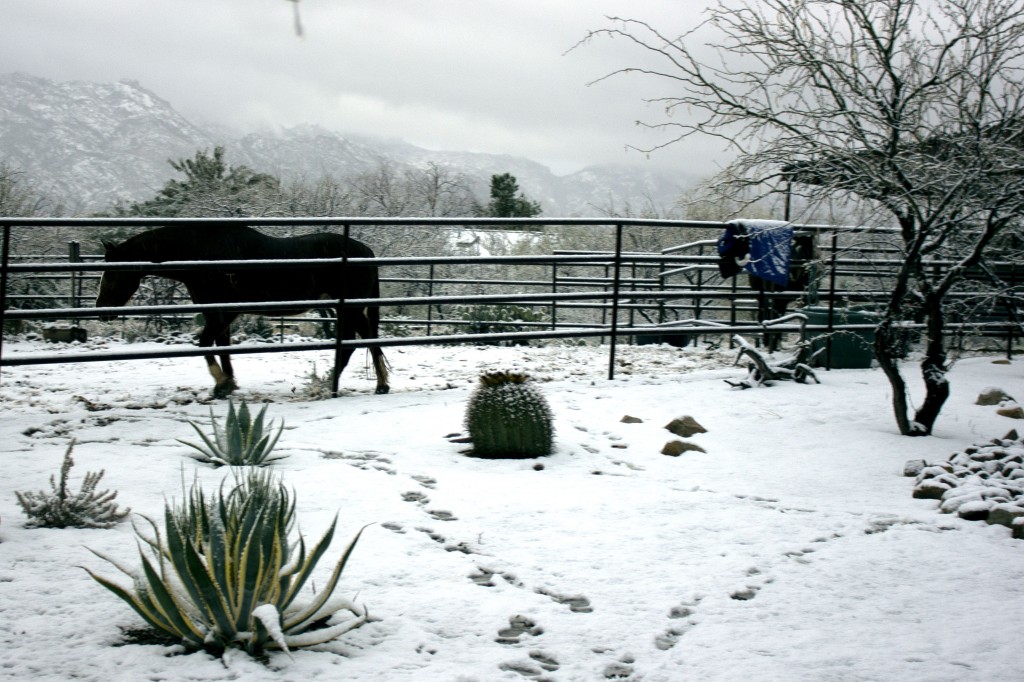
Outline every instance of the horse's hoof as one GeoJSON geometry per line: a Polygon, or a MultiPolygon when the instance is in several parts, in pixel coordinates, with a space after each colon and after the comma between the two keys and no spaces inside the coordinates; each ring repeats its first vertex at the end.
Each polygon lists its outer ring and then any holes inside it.
{"type": "Polygon", "coordinates": [[[212,392],[212,396],[217,399],[221,399],[226,398],[237,389],[237,385],[233,381],[215,386],[212,392]]]}
{"type": "Polygon", "coordinates": [[[389,393],[390,389],[391,388],[387,385],[381,385],[383,386],[378,386],[375,392],[377,394],[385,394],[389,393]]]}

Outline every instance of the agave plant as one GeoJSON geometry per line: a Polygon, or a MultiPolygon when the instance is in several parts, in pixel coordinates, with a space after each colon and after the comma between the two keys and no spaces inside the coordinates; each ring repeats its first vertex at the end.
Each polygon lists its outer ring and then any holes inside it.
{"type": "Polygon", "coordinates": [[[271,433],[273,422],[264,429],[264,419],[267,407],[265,404],[253,420],[247,403],[243,400],[240,408],[236,411],[233,403],[229,398],[228,411],[223,427],[219,425],[211,410],[212,435],[208,436],[193,422],[189,421],[204,443],[200,445],[179,439],[180,442],[198,451],[193,457],[199,461],[217,466],[265,466],[285,457],[283,456],[269,456],[284,428],[283,422],[275,434],[271,433]]]}
{"type": "Polygon", "coordinates": [[[364,607],[332,595],[363,529],[354,536],[336,564],[330,577],[311,601],[297,598],[333,539],[337,516],[321,540],[308,553],[303,539],[289,543],[289,536],[295,524],[295,501],[281,482],[253,469],[244,477],[236,476],[234,487],[226,494],[223,483],[215,499],[207,500],[198,484],[194,484],[180,507],[165,505],[163,534],[155,521],[143,516],[151,533],[142,533],[136,525],[143,571],[132,571],[98,552],[93,552],[132,579],[132,587],[126,587],[86,569],[93,578],[131,606],[150,626],[181,640],[186,647],[219,654],[232,647],[260,656],[266,649],[288,650],[329,641],[366,622],[368,615],[364,607]],[[344,609],[353,616],[330,626],[326,621],[344,609]]]}

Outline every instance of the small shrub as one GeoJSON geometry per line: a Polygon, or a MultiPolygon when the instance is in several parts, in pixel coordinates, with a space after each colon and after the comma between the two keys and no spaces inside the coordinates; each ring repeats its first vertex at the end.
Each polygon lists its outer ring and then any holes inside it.
{"type": "Polygon", "coordinates": [[[94,579],[127,603],[148,625],[182,642],[188,648],[220,655],[229,648],[241,649],[256,657],[269,649],[288,650],[327,642],[367,622],[367,610],[333,594],[362,530],[348,544],[327,581],[309,602],[297,598],[333,539],[337,517],[323,537],[308,553],[301,535],[296,543],[288,540],[295,524],[295,501],[286,488],[266,471],[251,470],[243,477],[236,474],[234,487],[226,493],[223,483],[215,499],[207,500],[198,484],[193,484],[181,506],[166,505],[162,534],[156,522],[144,516],[152,535],[135,530],[139,540],[142,571],[132,571],[98,552],[93,552],[133,580],[127,588],[85,569],[94,579]],[[334,625],[326,624],[333,615],[346,609],[354,616],[334,625]]]}
{"type": "MultiPolygon", "coordinates": [[[[477,305],[473,306],[461,305],[455,306],[455,312],[458,317],[471,323],[467,326],[468,333],[475,334],[502,333],[524,331],[523,325],[516,323],[527,322],[543,322],[548,320],[548,316],[542,311],[528,307],[510,304],[497,304],[493,305],[477,305]]],[[[493,341],[491,345],[529,345],[529,339],[520,339],[503,342],[493,341]]]]}
{"type": "Polygon", "coordinates": [[[275,435],[269,432],[274,424],[268,424],[265,434],[264,421],[267,405],[263,406],[254,420],[244,399],[240,408],[236,411],[233,402],[229,399],[228,411],[223,428],[219,425],[211,410],[212,435],[208,436],[193,422],[189,422],[201,438],[204,445],[200,445],[179,439],[181,443],[194,449],[199,453],[191,455],[199,461],[217,466],[267,466],[285,456],[270,456],[284,427],[283,422],[275,435]]]}
{"type": "Polygon", "coordinates": [[[96,488],[105,472],[87,472],[79,492],[71,493],[68,486],[70,471],[74,464],[71,454],[75,443],[72,439],[65,454],[58,482],[54,476],[50,477],[51,492],[15,492],[20,505],[29,519],[26,527],[67,528],[110,528],[130,514],[130,509],[119,510],[114,500],[118,493],[108,491],[96,492],[96,488]]]}
{"type": "Polygon", "coordinates": [[[476,456],[488,458],[530,458],[549,455],[552,451],[554,433],[551,410],[545,398],[525,374],[498,372],[485,374],[480,377],[480,383],[470,397],[465,418],[465,424],[473,444],[473,452],[476,456]]]}
{"type": "Polygon", "coordinates": [[[332,376],[332,369],[329,367],[324,373],[318,373],[316,364],[311,362],[309,371],[305,377],[305,383],[302,388],[302,395],[314,400],[330,399],[333,395],[332,376]]]}

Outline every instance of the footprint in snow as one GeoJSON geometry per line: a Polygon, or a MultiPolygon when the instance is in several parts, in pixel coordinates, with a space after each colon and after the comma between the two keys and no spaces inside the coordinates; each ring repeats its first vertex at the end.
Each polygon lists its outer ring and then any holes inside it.
{"type": "Polygon", "coordinates": [[[448,552],[460,552],[464,554],[471,554],[473,553],[466,542],[451,543],[445,536],[435,532],[431,529],[424,527],[417,527],[416,530],[427,534],[430,539],[439,544],[448,552]]]}
{"type": "Polygon", "coordinates": [[[518,644],[522,635],[526,634],[534,637],[543,634],[543,629],[537,625],[533,620],[525,616],[520,615],[516,615],[509,618],[509,626],[498,631],[496,641],[502,644],[518,644]]]}
{"type": "Polygon", "coordinates": [[[454,521],[458,518],[452,513],[448,511],[444,510],[428,510],[427,513],[434,518],[441,521],[454,521]]]}
{"type": "Polygon", "coordinates": [[[477,567],[477,572],[473,573],[468,576],[474,583],[483,587],[494,587],[495,583],[493,579],[495,575],[499,575],[507,583],[515,587],[521,588],[522,584],[518,580],[515,575],[508,573],[501,573],[482,567],[477,567]]]}
{"type": "Polygon", "coordinates": [[[535,592],[547,596],[557,603],[561,604],[568,605],[571,611],[577,613],[591,613],[593,610],[589,599],[581,595],[564,595],[553,592],[545,588],[536,588],[535,592]]]}
{"type": "Polygon", "coordinates": [[[402,493],[402,497],[403,501],[412,502],[422,505],[429,503],[430,499],[426,494],[418,491],[411,491],[402,493]]]}
{"type": "Polygon", "coordinates": [[[543,677],[545,672],[556,672],[560,667],[556,659],[549,655],[543,652],[535,650],[529,653],[530,661],[517,661],[502,663],[499,667],[501,670],[515,672],[525,677],[540,681],[548,678],[543,677]]]}
{"type": "Polygon", "coordinates": [[[686,632],[698,623],[693,617],[696,613],[696,608],[702,598],[698,597],[691,602],[684,602],[669,609],[668,617],[676,621],[681,621],[674,624],[663,633],[655,638],[655,646],[661,650],[668,650],[674,647],[686,632]]]}

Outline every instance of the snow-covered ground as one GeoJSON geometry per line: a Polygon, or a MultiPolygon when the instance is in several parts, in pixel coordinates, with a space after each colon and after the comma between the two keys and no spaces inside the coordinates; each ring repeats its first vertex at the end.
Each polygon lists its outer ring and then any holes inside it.
{"type": "MultiPolygon", "coordinates": [[[[995,364],[996,356],[962,359],[951,372],[953,392],[932,438],[897,436],[883,374],[869,370],[821,371],[822,384],[737,390],[722,380],[744,376],[729,353],[662,347],[620,347],[617,379],[607,381],[606,348],[553,346],[540,348],[451,347],[390,349],[393,393],[379,397],[361,361],[345,373],[342,398],[314,401],[304,395],[313,360],[322,373],[329,358],[282,354],[236,358],[241,398],[270,402],[268,417],[285,422],[277,470],[297,493],[299,526],[308,539],[318,539],[337,512],[340,530],[321,568],[320,583],[350,536],[370,522],[338,589],[367,606],[375,620],[329,644],[258,662],[236,653],[222,659],[158,645],[123,644],[122,629],[143,625],[128,607],[92,580],[80,566],[116,576],[87,546],[134,566],[139,559],[130,523],[108,530],[28,530],[13,492],[47,489],[71,437],[76,438],[74,488],[87,471],[106,470],[100,487],[118,490],[120,504],[155,517],[194,475],[211,489],[228,474],[194,462],[176,438],[193,439],[189,419],[206,426],[211,408],[221,418],[227,403],[207,401],[210,380],[199,358],[4,368],[0,380],[0,446],[4,461],[0,500],[0,678],[14,680],[604,680],[1021,680],[1024,613],[1024,541],[1012,540],[1009,529],[939,514],[936,501],[912,499],[913,479],[901,476],[907,459],[939,460],[1023,425],[973,402],[986,386],[1024,395],[1024,363],[995,364]],[[522,368],[537,379],[556,416],[556,454],[543,460],[487,461],[470,458],[446,437],[461,430],[465,404],[479,372],[522,368]],[[663,426],[689,414],[708,430],[689,439],[706,450],[672,458],[659,453],[672,436],[663,426]]],[[[24,341],[4,344],[4,354],[55,349],[24,341]]]]}

